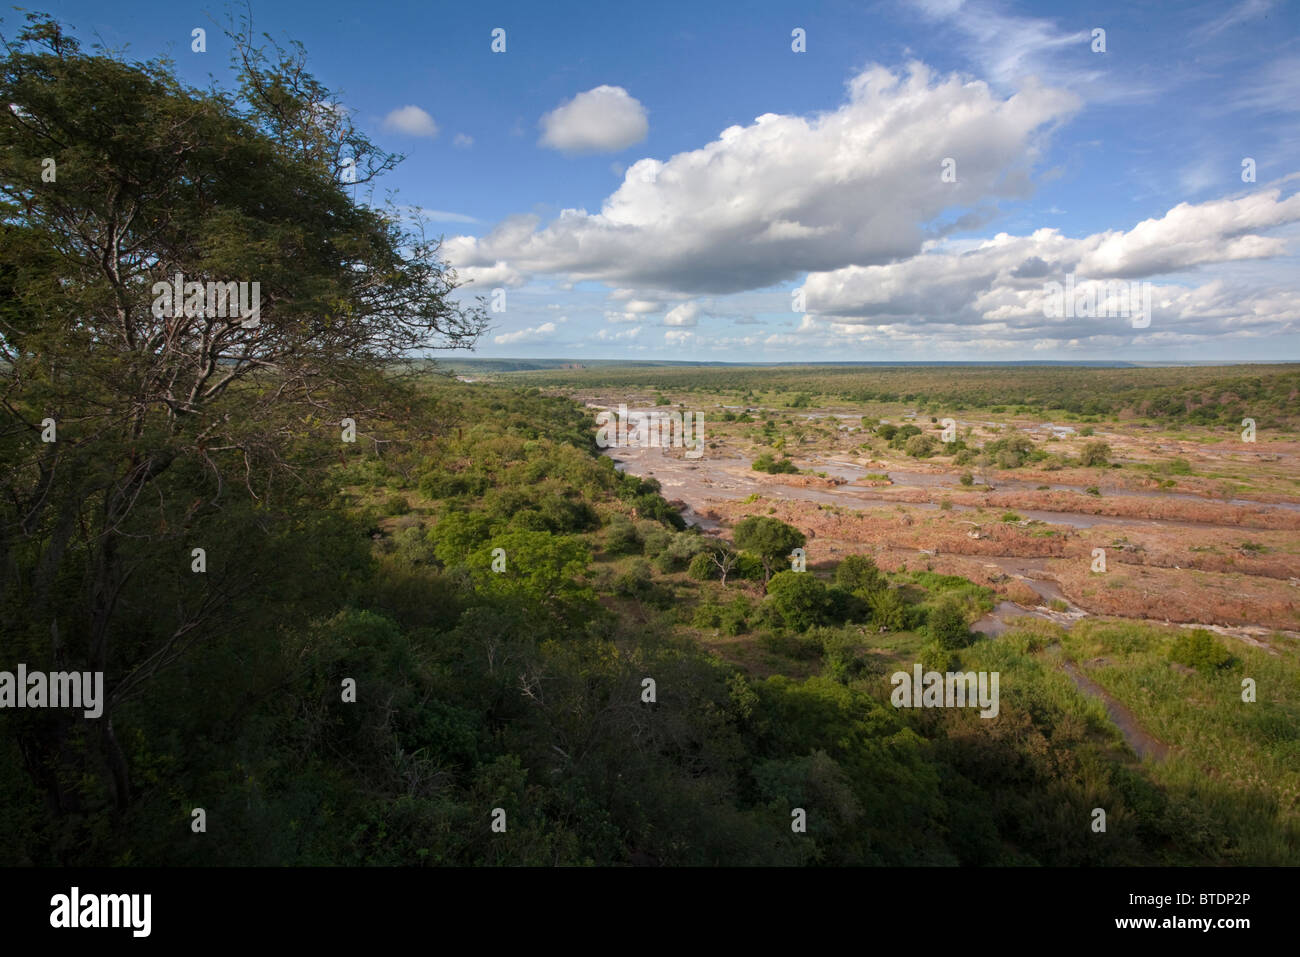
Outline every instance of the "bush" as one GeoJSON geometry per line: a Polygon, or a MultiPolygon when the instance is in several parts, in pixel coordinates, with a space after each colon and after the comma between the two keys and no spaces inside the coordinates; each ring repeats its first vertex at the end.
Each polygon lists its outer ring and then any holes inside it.
{"type": "Polygon", "coordinates": [[[776,461],[771,453],[764,452],[755,459],[751,466],[753,470],[774,474],[797,474],[799,470],[789,458],[783,458],[776,461]]]}
{"type": "Polygon", "coordinates": [[[879,592],[887,587],[887,581],[872,558],[866,555],[854,554],[848,556],[840,562],[836,569],[834,577],[835,583],[848,591],[856,593],[864,597],[879,592]]]}
{"type": "Polygon", "coordinates": [[[1195,629],[1187,633],[1180,635],[1174,640],[1169,650],[1169,659],[1202,672],[1211,672],[1231,667],[1234,663],[1234,658],[1223,645],[1219,643],[1209,631],[1204,629],[1195,629]]]}
{"type": "Polygon", "coordinates": [[[815,629],[811,637],[820,645],[823,657],[824,675],[845,684],[868,671],[868,664],[860,644],[853,636],[842,629],[815,629]]]}
{"type": "Polygon", "coordinates": [[[729,580],[733,579],[749,581],[762,581],[765,574],[764,566],[759,558],[749,554],[741,553],[733,570],[729,576],[729,580]]]}
{"type": "Polygon", "coordinates": [[[642,602],[660,607],[668,607],[672,602],[674,597],[671,589],[664,587],[654,580],[650,564],[642,558],[637,558],[626,570],[615,577],[613,583],[614,593],[622,597],[632,598],[642,602]]]}
{"type": "Polygon", "coordinates": [[[392,540],[393,545],[392,556],[400,565],[412,567],[432,565],[436,557],[432,544],[424,531],[417,527],[407,527],[396,532],[392,540]]]}
{"type": "Polygon", "coordinates": [[[708,549],[710,541],[701,535],[690,532],[680,532],[672,536],[667,546],[655,556],[654,563],[659,570],[667,574],[684,570],[696,556],[708,549]]]}
{"type": "Polygon", "coordinates": [[[812,660],[820,656],[821,650],[818,643],[798,635],[779,632],[767,631],[759,636],[758,643],[766,650],[775,654],[798,661],[812,660]]]}
{"type": "Polygon", "coordinates": [[[952,650],[932,640],[922,647],[918,655],[918,659],[924,670],[945,673],[956,670],[958,659],[952,650]]]}
{"type": "Polygon", "coordinates": [[[961,474],[959,481],[962,486],[968,487],[972,486],[974,482],[974,478],[971,472],[967,471],[961,474]]]}
{"type": "Polygon", "coordinates": [[[611,555],[636,554],[642,551],[642,542],[635,526],[630,519],[622,515],[615,515],[611,519],[605,533],[604,543],[606,552],[611,555]]]}
{"type": "Polygon", "coordinates": [[[767,585],[767,604],[774,610],[786,627],[800,632],[829,621],[829,598],[826,587],[822,582],[807,572],[782,571],[772,576],[767,585]]]}
{"type": "Polygon", "coordinates": [[[403,495],[399,494],[388,496],[383,507],[384,514],[390,516],[394,516],[406,514],[410,509],[407,498],[403,495]]]}
{"type": "Polygon", "coordinates": [[[940,444],[930,435],[914,435],[907,439],[904,448],[906,454],[915,458],[925,458],[934,454],[940,444]]]}
{"type": "Polygon", "coordinates": [[[943,596],[931,607],[927,615],[926,628],[929,638],[944,648],[951,649],[964,647],[970,642],[970,633],[963,608],[959,601],[949,596],[943,596]]]}
{"type": "Polygon", "coordinates": [[[653,528],[642,534],[643,552],[648,558],[654,558],[670,546],[673,539],[673,533],[663,528],[653,528]]]}
{"type": "Polygon", "coordinates": [[[1103,467],[1107,466],[1111,452],[1109,445],[1105,441],[1095,440],[1085,444],[1080,456],[1080,464],[1086,467],[1103,467]]]}
{"type": "Polygon", "coordinates": [[[719,615],[719,625],[724,633],[730,636],[734,636],[746,633],[749,629],[749,619],[752,613],[752,607],[749,601],[743,596],[738,596],[729,603],[721,608],[719,615]]]}
{"type": "Polygon", "coordinates": [[[691,559],[688,565],[687,572],[690,578],[699,581],[706,581],[720,577],[720,571],[708,552],[700,552],[691,559]]]}
{"type": "Polygon", "coordinates": [[[691,620],[692,627],[703,629],[716,628],[720,627],[721,621],[721,607],[708,601],[701,603],[694,609],[691,620]]]}
{"type": "Polygon", "coordinates": [[[890,587],[873,594],[867,599],[873,622],[889,631],[897,631],[905,628],[907,620],[907,606],[898,590],[890,587]]]}
{"type": "Polygon", "coordinates": [[[641,583],[653,580],[653,570],[650,564],[643,559],[639,558],[629,563],[614,579],[613,586],[617,594],[633,595],[641,591],[641,583]]]}
{"type": "Polygon", "coordinates": [[[1005,438],[986,443],[981,452],[1002,469],[1012,469],[1021,467],[1036,450],[1031,440],[1025,435],[1013,434],[1005,438]]]}
{"type": "Polygon", "coordinates": [[[866,622],[870,616],[870,611],[865,598],[837,585],[833,585],[826,590],[827,597],[826,616],[829,621],[840,623],[848,621],[866,622]]]}

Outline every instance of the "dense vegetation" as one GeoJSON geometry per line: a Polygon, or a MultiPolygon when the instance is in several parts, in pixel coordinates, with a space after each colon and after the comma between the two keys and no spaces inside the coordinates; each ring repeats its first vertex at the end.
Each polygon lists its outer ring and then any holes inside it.
{"type": "MultiPolygon", "coordinates": [[[[84,778],[76,813],[51,814],[6,728],[0,790],[7,860],[23,862],[308,863],[1134,863],[1238,860],[1222,804],[1204,805],[1184,788],[1161,788],[1127,762],[1106,717],[1033,650],[1043,643],[1031,635],[970,643],[966,623],[990,604],[988,592],[961,579],[916,572],[888,577],[861,555],[840,564],[833,576],[777,570],[763,588],[764,569],[802,539],[771,518],[736,536],[749,547],[724,585],[717,561],[697,579],[684,569],[719,546],[675,522],[653,483],[622,475],[596,454],[586,416],[573,403],[518,391],[433,385],[410,431],[441,423],[439,435],[380,453],[356,448],[245,557],[260,573],[239,624],[196,648],[117,715],[138,791],[117,811],[101,783],[84,778]],[[890,706],[886,673],[914,661],[1002,671],[1002,707],[995,722],[960,709],[899,711],[890,706]],[[698,628],[754,634],[790,667],[765,677],[722,663],[693,640],[698,628]],[[1111,822],[1105,838],[1089,833],[1089,813],[1106,806],[1111,822]],[[209,834],[190,834],[189,811],[199,805],[208,811],[209,834]],[[790,831],[791,808],[809,810],[808,834],[790,831]],[[489,830],[493,808],[506,809],[507,832],[489,830]],[[341,700],[344,678],[356,680],[356,704],[341,700]],[[646,676],[657,682],[656,702],[641,700],[646,676]],[[504,549],[505,570],[491,568],[496,548],[504,549]]],[[[187,589],[186,577],[161,575],[126,585],[132,608],[187,589]]]]}

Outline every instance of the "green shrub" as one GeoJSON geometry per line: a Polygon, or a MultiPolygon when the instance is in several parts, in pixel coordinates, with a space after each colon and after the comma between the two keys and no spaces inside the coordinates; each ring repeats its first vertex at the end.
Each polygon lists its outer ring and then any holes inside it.
{"type": "Polygon", "coordinates": [[[970,642],[970,633],[962,604],[954,597],[945,595],[935,602],[928,611],[926,623],[926,630],[931,640],[948,649],[964,648],[970,642]]]}
{"type": "Polygon", "coordinates": [[[821,656],[821,650],[817,642],[808,639],[800,635],[779,631],[765,631],[759,636],[758,644],[769,652],[797,661],[813,660],[821,656]]]}
{"type": "Polygon", "coordinates": [[[700,552],[691,558],[687,570],[688,576],[697,581],[704,581],[720,578],[720,571],[708,552],[700,552]]]}
{"type": "Polygon", "coordinates": [[[872,558],[862,554],[854,554],[845,557],[837,566],[834,576],[835,583],[849,591],[865,596],[876,593],[886,588],[888,583],[872,558]]]}
{"type": "Polygon", "coordinates": [[[729,576],[729,580],[733,579],[749,581],[762,581],[765,574],[764,567],[761,560],[756,556],[746,553],[741,553],[733,570],[729,576]]]}
{"type": "Polygon", "coordinates": [[[1105,441],[1095,440],[1085,444],[1080,455],[1080,464],[1086,467],[1104,467],[1108,464],[1111,451],[1109,446],[1105,441]]]}
{"type": "Polygon", "coordinates": [[[629,567],[614,578],[613,585],[614,593],[622,597],[630,598],[659,607],[667,607],[674,601],[672,590],[655,581],[650,564],[642,558],[636,558],[629,567]]]}
{"type": "Polygon", "coordinates": [[[771,474],[797,474],[799,470],[789,458],[783,458],[776,461],[771,453],[764,452],[755,459],[751,467],[754,470],[771,474]]]}
{"type": "Polygon", "coordinates": [[[1176,637],[1172,643],[1168,653],[1171,660],[1203,672],[1211,672],[1232,667],[1235,659],[1222,644],[1216,640],[1212,633],[1204,629],[1194,629],[1189,632],[1176,637]]]}
{"type": "Polygon", "coordinates": [[[615,515],[611,519],[605,532],[604,543],[605,551],[611,555],[636,554],[642,551],[642,541],[633,522],[623,515],[615,515]]]}
{"type": "Polygon", "coordinates": [[[643,554],[649,558],[654,558],[670,546],[673,540],[673,533],[663,528],[654,528],[642,534],[643,554]]]}
{"type": "Polygon", "coordinates": [[[896,588],[889,587],[869,596],[867,600],[871,611],[872,622],[889,631],[900,631],[906,626],[908,613],[906,604],[896,588]]]}
{"type": "Polygon", "coordinates": [[[958,659],[952,650],[931,639],[922,647],[918,655],[918,660],[925,671],[936,671],[942,673],[950,672],[956,669],[958,659]]]}
{"type": "Polygon", "coordinates": [[[1030,457],[1036,451],[1032,441],[1025,435],[1014,434],[986,443],[981,452],[1002,469],[1012,469],[1021,467],[1030,457]]]}
{"type": "Polygon", "coordinates": [[[654,557],[655,567],[666,574],[681,571],[687,568],[694,557],[707,550],[711,541],[696,533],[690,532],[680,532],[672,536],[667,546],[654,557]]]}
{"type": "Polygon", "coordinates": [[[826,589],[827,600],[826,613],[827,620],[837,623],[849,621],[866,622],[870,617],[870,610],[865,598],[838,585],[833,585],[826,589]]]}
{"type": "Polygon", "coordinates": [[[749,623],[753,609],[748,599],[743,596],[737,596],[729,603],[720,609],[719,618],[719,625],[724,633],[730,636],[734,636],[746,633],[749,629],[749,623]]]}
{"type": "Polygon", "coordinates": [[[931,435],[914,435],[907,439],[904,448],[906,454],[915,458],[926,458],[932,456],[937,449],[939,444],[931,435]]]}
{"type": "Polygon", "coordinates": [[[826,586],[812,575],[806,572],[782,571],[772,576],[767,585],[767,603],[774,610],[786,627],[799,631],[803,631],[829,620],[829,599],[826,586]]]}

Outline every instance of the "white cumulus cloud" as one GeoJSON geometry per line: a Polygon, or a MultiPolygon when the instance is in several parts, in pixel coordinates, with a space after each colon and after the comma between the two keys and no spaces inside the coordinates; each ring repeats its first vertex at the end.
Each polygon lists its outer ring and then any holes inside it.
{"type": "Polygon", "coordinates": [[[407,105],[396,109],[387,114],[383,121],[384,128],[415,136],[433,138],[437,136],[438,127],[432,116],[428,112],[416,105],[407,105]]]}
{"type": "Polygon", "coordinates": [[[694,302],[687,302],[673,308],[665,315],[665,325],[679,327],[691,327],[695,326],[702,311],[699,305],[694,302]]]}
{"type": "Polygon", "coordinates": [[[645,107],[622,87],[603,85],[577,95],[542,117],[539,124],[543,132],[539,145],[571,153],[616,152],[644,140],[649,132],[645,107]]]}
{"type": "Polygon", "coordinates": [[[483,265],[502,260],[526,272],[567,274],[571,280],[603,280],[615,285],[683,294],[728,293],[765,287],[809,272],[885,262],[916,254],[935,233],[931,223],[955,209],[967,211],[952,223],[969,229],[990,216],[998,199],[1026,196],[1044,133],[1081,105],[1075,95],[1029,82],[1013,96],[999,97],[984,84],[957,77],[935,78],[923,64],[913,62],[904,76],[877,66],[863,71],[848,84],[847,103],[812,117],[766,113],[747,126],[731,126],[704,147],[661,160],[643,159],[633,165],[598,213],[569,208],[544,227],[535,215],[511,216],[482,238],[459,237],[446,251],[454,264],[483,265]],[[957,182],[941,182],[941,159],[957,159],[957,182]]]}
{"type": "Polygon", "coordinates": [[[494,342],[499,345],[544,342],[549,340],[557,330],[556,324],[552,322],[547,322],[534,327],[494,336],[494,342]]]}

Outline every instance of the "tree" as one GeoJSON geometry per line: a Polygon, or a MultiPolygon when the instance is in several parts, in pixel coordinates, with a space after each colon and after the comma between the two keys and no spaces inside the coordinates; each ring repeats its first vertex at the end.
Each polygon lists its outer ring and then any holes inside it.
{"type": "Polygon", "coordinates": [[[1080,456],[1080,465],[1087,467],[1104,467],[1108,465],[1111,452],[1109,445],[1103,440],[1094,440],[1085,443],[1080,456]]]}
{"type": "Polygon", "coordinates": [[[932,641],[946,649],[954,649],[963,647],[969,643],[969,630],[963,608],[960,602],[950,595],[943,595],[929,610],[926,621],[927,632],[932,641]]]}
{"type": "Polygon", "coordinates": [[[794,548],[801,547],[807,542],[803,533],[780,520],[765,516],[749,516],[735,526],[733,538],[739,548],[754,553],[763,563],[765,584],[772,576],[774,567],[788,557],[794,548]]]}
{"type": "Polygon", "coordinates": [[[707,555],[710,562],[719,570],[721,583],[725,585],[728,575],[737,567],[741,557],[739,553],[729,548],[724,543],[720,543],[702,554],[707,555]]]}
{"type": "Polygon", "coordinates": [[[835,583],[863,597],[867,597],[887,587],[887,581],[872,558],[866,555],[854,554],[848,556],[837,565],[835,576],[835,583]]]}
{"type": "Polygon", "coordinates": [[[826,586],[810,574],[791,571],[781,571],[772,576],[766,587],[768,600],[788,628],[803,631],[826,622],[829,603],[826,586]]]}
{"type": "Polygon", "coordinates": [[[917,458],[925,458],[934,454],[939,444],[932,436],[922,434],[909,437],[904,446],[904,450],[907,455],[917,458]]]}
{"type": "MultiPolygon", "coordinates": [[[[238,93],[184,87],[167,62],[129,63],[109,55],[89,55],[51,19],[35,13],[0,61],[0,222],[0,393],[0,610],[34,655],[63,669],[105,672],[105,712],[96,727],[99,757],[83,756],[86,774],[107,766],[112,798],[121,809],[130,799],[129,772],[112,721],[116,709],[200,641],[236,620],[239,600],[257,592],[257,536],[269,535],[276,517],[335,456],[383,451],[388,424],[418,399],[392,376],[393,363],[417,349],[471,347],[487,324],[482,310],[453,303],[456,276],[437,257],[438,245],[396,214],[354,203],[349,189],[392,168],[400,157],[377,150],[354,126],[336,99],[306,71],[302,51],[256,48],[248,23],[233,32],[238,93]],[[196,529],[223,541],[212,573],[188,577],[171,604],[149,599],[150,579],[187,564],[196,529]],[[361,442],[344,446],[339,422],[354,419],[361,442]],[[245,284],[247,312],[226,306],[238,283],[245,284]],[[40,441],[47,418],[57,423],[57,440],[40,441]],[[47,156],[57,164],[52,181],[41,176],[47,156]]],[[[76,801],[61,785],[74,736],[61,715],[22,741],[36,776],[61,810],[76,801]]]]}

